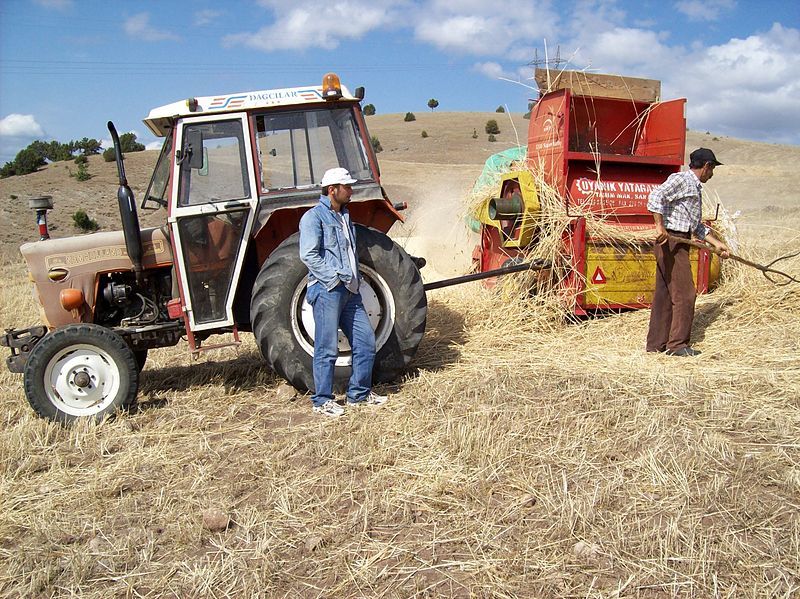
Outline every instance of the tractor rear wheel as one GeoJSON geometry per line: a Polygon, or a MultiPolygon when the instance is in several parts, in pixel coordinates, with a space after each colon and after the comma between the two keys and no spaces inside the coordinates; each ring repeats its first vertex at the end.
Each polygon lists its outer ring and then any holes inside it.
{"type": "Polygon", "coordinates": [[[98,421],[128,407],[134,402],[138,389],[138,367],[136,357],[124,339],[110,329],[94,324],[72,324],[47,334],[33,349],[26,363],[24,374],[24,387],[26,396],[33,409],[41,416],[66,424],[80,418],[89,417],[98,421]]]}
{"type": "MultiPolygon", "coordinates": [[[[360,293],[376,336],[376,358],[373,370],[373,383],[392,381],[408,367],[424,335],[427,312],[427,302],[418,268],[409,255],[382,232],[356,224],[357,247],[362,281],[360,293]]],[[[299,259],[299,234],[294,234],[285,240],[270,256],[263,266],[256,280],[251,301],[251,322],[258,345],[269,366],[300,391],[314,390],[312,360],[313,356],[314,323],[312,307],[305,301],[307,268],[299,259]]],[[[346,388],[351,369],[350,346],[340,330],[339,353],[334,374],[334,389],[340,392],[346,388]]]]}

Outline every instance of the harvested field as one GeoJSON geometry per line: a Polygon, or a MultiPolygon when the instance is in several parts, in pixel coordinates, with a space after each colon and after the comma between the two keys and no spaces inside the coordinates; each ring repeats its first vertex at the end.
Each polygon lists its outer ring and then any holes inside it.
{"type": "MultiPolygon", "coordinates": [[[[239,350],[214,350],[193,362],[184,346],[152,351],[142,375],[138,409],[111,422],[65,429],[35,417],[24,399],[20,377],[0,369],[0,595],[11,597],[656,597],[793,597],[800,588],[800,286],[774,287],[756,272],[728,262],[722,288],[699,299],[693,339],[704,355],[691,360],[644,353],[647,310],[569,324],[537,317],[515,294],[489,292],[475,284],[430,293],[428,329],[412,373],[387,390],[393,398],[381,409],[354,411],[336,421],[312,416],[307,398],[297,396],[265,368],[250,335],[239,350]]],[[[737,142],[731,146],[731,175],[719,168],[714,181],[727,206],[743,212],[737,221],[742,255],[764,262],[800,248],[800,201],[781,190],[800,160],[798,149],[737,142]],[[777,173],[759,174],[752,157],[782,151],[777,173]],[[758,206],[747,200],[752,188],[772,197],[758,206]]],[[[467,169],[444,163],[413,167],[416,162],[385,161],[384,179],[391,194],[392,173],[414,172],[416,180],[394,179],[408,190],[410,220],[395,233],[420,247],[442,248],[429,220],[462,204],[469,182],[467,169]],[[425,189],[434,189],[440,203],[429,209],[425,189]],[[458,173],[449,191],[440,179],[448,172],[458,173]]],[[[0,266],[6,284],[0,290],[0,325],[29,326],[37,314],[23,265],[8,256],[0,266]]],[[[465,238],[453,233],[452,255],[434,254],[428,280],[457,269],[465,238]]],[[[389,132],[369,123],[386,149],[394,147],[389,132]]],[[[800,273],[800,258],[793,258],[783,269],[800,273]]],[[[721,142],[713,147],[724,163],[726,154],[721,142]]]]}

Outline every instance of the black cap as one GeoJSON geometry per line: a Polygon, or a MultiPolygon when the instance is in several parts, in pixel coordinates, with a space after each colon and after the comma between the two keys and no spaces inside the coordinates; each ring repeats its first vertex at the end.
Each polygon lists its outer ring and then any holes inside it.
{"type": "Polygon", "coordinates": [[[697,167],[701,167],[708,163],[710,163],[715,166],[722,165],[722,163],[717,160],[712,150],[705,148],[700,148],[690,153],[690,166],[693,165],[697,167]]]}

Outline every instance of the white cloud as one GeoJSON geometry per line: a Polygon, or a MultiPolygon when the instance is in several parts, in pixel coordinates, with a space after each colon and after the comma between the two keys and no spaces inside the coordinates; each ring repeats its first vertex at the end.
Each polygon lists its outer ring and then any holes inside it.
{"type": "Polygon", "coordinates": [[[696,0],[681,0],[675,3],[676,9],[687,16],[691,21],[715,21],[720,17],[720,13],[733,9],[736,4],[734,0],[704,0],[700,2],[696,0]]]}
{"type": "Polygon", "coordinates": [[[123,24],[123,29],[127,35],[142,41],[152,42],[181,39],[176,34],[151,26],[149,13],[144,12],[132,16],[126,19],[123,24]]]}
{"type": "Polygon", "coordinates": [[[18,151],[25,147],[38,138],[42,138],[46,135],[43,129],[33,115],[11,114],[0,120],[0,164],[13,160],[18,151]]]}
{"type": "Polygon", "coordinates": [[[148,150],[159,150],[162,148],[163,144],[163,140],[159,140],[151,142],[145,144],[145,149],[148,150]]]}
{"type": "Polygon", "coordinates": [[[735,38],[724,44],[707,48],[698,61],[685,63],[673,76],[675,90],[688,98],[687,112],[690,126],[694,128],[770,141],[796,143],[800,142],[800,68],[800,62],[794,59],[800,52],[800,30],[775,24],[769,31],[742,39],[735,38]]]}
{"type": "Polygon", "coordinates": [[[208,25],[213,23],[216,19],[224,14],[222,11],[207,9],[198,11],[194,15],[194,20],[193,22],[195,26],[203,26],[208,25]]]}
{"type": "Polygon", "coordinates": [[[266,51],[312,48],[335,49],[343,39],[357,39],[371,31],[392,23],[396,19],[395,9],[407,3],[395,0],[341,0],[334,2],[319,0],[288,2],[284,0],[262,0],[258,3],[271,10],[275,16],[274,22],[254,32],[239,33],[226,36],[223,40],[224,45],[242,45],[259,50],[266,51]]]}
{"type": "Polygon", "coordinates": [[[26,138],[33,140],[34,138],[44,136],[44,132],[42,128],[35,119],[33,115],[11,114],[0,120],[0,136],[26,138]]]}
{"type": "Polygon", "coordinates": [[[522,50],[521,46],[527,46],[555,31],[558,17],[547,1],[521,3],[510,0],[497,0],[491,3],[477,0],[467,0],[457,3],[436,0],[415,15],[415,35],[418,39],[447,52],[463,54],[503,56],[510,53],[526,61],[532,59],[532,48],[522,50]]]}
{"type": "Polygon", "coordinates": [[[492,79],[497,79],[503,77],[510,78],[510,74],[506,72],[500,64],[496,62],[485,62],[481,63],[476,63],[473,68],[478,72],[492,79]]]}

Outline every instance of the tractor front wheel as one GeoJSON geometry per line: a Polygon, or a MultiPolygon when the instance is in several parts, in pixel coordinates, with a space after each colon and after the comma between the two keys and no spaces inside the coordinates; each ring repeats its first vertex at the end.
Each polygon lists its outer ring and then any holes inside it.
{"type": "Polygon", "coordinates": [[[119,410],[127,408],[134,402],[138,389],[138,366],[136,356],[124,339],[110,329],[94,324],[71,324],[48,334],[34,347],[26,363],[24,374],[24,387],[26,396],[33,409],[41,416],[66,424],[80,418],[88,417],[99,421],[119,410]]]}
{"type": "MultiPolygon", "coordinates": [[[[362,279],[360,294],[376,336],[376,356],[373,372],[373,382],[392,381],[408,367],[424,335],[427,312],[427,302],[418,268],[410,256],[384,233],[356,224],[357,249],[362,279]]],[[[314,351],[313,345],[315,325],[311,306],[305,301],[307,269],[299,257],[299,234],[294,234],[283,242],[266,261],[256,280],[251,301],[251,320],[254,334],[262,354],[270,367],[300,391],[314,389],[312,362],[314,351]]],[[[341,392],[345,388],[350,375],[352,359],[349,343],[340,330],[339,353],[334,374],[334,388],[341,392]]]]}

